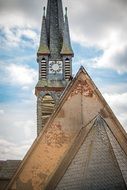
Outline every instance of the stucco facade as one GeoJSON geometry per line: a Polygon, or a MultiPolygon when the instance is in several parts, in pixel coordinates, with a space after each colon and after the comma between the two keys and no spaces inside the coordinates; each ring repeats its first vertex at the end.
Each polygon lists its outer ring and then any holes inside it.
{"type": "MultiPolygon", "coordinates": [[[[19,168],[16,174],[7,189],[16,190],[27,190],[31,189],[35,190],[50,189],[64,189],[56,186],[64,175],[64,174],[69,166],[80,148],[82,143],[89,138],[89,133],[92,127],[95,120],[98,116],[102,117],[106,124],[106,129],[102,128],[102,133],[104,129],[105,130],[109,130],[108,135],[106,131],[105,132],[106,138],[109,138],[109,134],[113,134],[114,140],[109,139],[108,142],[110,144],[112,152],[106,149],[109,153],[104,152],[105,156],[113,152],[114,156],[110,166],[113,167],[112,162],[114,163],[118,162],[117,170],[118,176],[120,175],[122,184],[121,189],[126,189],[127,182],[125,178],[125,174],[127,174],[127,145],[127,139],[126,134],[116,118],[96,87],[88,75],[82,67],[76,77],[70,83],[68,87],[64,93],[59,103],[51,117],[39,136],[35,141],[19,168]],[[116,148],[114,148],[111,141],[116,141],[116,147],[119,145],[120,149],[124,152],[125,165],[124,172],[121,168],[120,163],[117,161],[119,156],[119,151],[117,157],[114,152],[116,148]]],[[[104,185],[100,177],[100,184],[104,185]]],[[[103,168],[103,162],[101,168],[106,170],[107,168],[103,168]]],[[[93,139],[95,138],[93,133],[93,139]]],[[[93,151],[97,151],[94,148],[93,151]]],[[[95,162],[97,161],[95,156],[95,162]]],[[[112,185],[115,183],[112,181],[112,185]]],[[[103,170],[104,174],[106,172],[103,170]]],[[[102,189],[101,187],[97,189],[102,189]]],[[[103,136],[103,132],[101,135],[103,136]]],[[[64,188],[69,189],[71,188],[64,188]]],[[[89,152],[89,146],[88,149],[89,152]]]]}

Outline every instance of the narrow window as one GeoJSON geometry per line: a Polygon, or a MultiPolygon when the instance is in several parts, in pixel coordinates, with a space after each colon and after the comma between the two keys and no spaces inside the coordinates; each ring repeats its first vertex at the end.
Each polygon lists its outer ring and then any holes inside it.
{"type": "Polygon", "coordinates": [[[70,62],[69,58],[66,58],[65,61],[65,79],[68,80],[70,79],[70,73],[71,75],[70,66],[70,62]]]}
{"type": "Polygon", "coordinates": [[[42,79],[46,79],[46,61],[44,57],[41,61],[41,77],[42,79]]]}

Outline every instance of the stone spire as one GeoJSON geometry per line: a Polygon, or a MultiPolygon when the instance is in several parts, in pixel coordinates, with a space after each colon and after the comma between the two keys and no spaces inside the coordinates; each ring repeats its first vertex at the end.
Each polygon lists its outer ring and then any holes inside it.
{"type": "Polygon", "coordinates": [[[60,0],[48,0],[47,11],[46,20],[47,30],[48,40],[48,44],[50,51],[51,55],[50,58],[53,59],[57,59],[61,58],[60,52],[62,47],[63,39],[63,31],[64,21],[63,14],[62,1],[60,0]]]}
{"type": "Polygon", "coordinates": [[[45,6],[43,10],[44,14],[43,12],[42,24],[41,33],[40,40],[40,44],[37,54],[39,55],[43,54],[42,55],[50,54],[50,52],[48,46],[48,41],[47,37],[46,24],[45,10],[45,6]]]}
{"type": "Polygon", "coordinates": [[[66,55],[73,55],[73,51],[71,45],[70,37],[69,28],[68,20],[67,11],[67,6],[65,9],[65,18],[64,27],[63,40],[63,44],[61,52],[61,54],[66,55]]]}
{"type": "Polygon", "coordinates": [[[59,17],[58,15],[59,21],[59,23],[60,35],[63,40],[63,36],[64,24],[64,20],[63,13],[62,0],[58,0],[58,13],[59,17]]]}

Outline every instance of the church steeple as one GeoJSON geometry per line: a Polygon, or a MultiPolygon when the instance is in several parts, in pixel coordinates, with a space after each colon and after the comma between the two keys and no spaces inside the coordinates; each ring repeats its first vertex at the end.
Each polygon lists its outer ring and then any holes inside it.
{"type": "Polygon", "coordinates": [[[48,0],[47,5],[47,12],[44,10],[42,22],[41,34],[39,48],[37,54],[37,61],[39,64],[39,80],[36,86],[35,90],[35,94],[36,94],[38,99],[37,104],[37,125],[38,135],[45,124],[47,120],[50,116],[54,108],[54,107],[58,102],[61,95],[63,91],[67,85],[72,74],[72,63],[73,51],[71,47],[70,37],[69,30],[67,13],[67,9],[66,8],[65,20],[63,16],[63,11],[62,0],[48,0]]]}
{"type": "Polygon", "coordinates": [[[45,9],[44,7],[44,12],[42,26],[41,35],[40,46],[38,51],[38,55],[40,52],[41,54],[45,53],[50,54],[49,59],[52,60],[61,60],[62,58],[61,54],[62,55],[73,55],[73,52],[71,46],[69,30],[68,19],[67,12],[67,8],[65,8],[66,13],[65,14],[65,20],[64,22],[63,11],[62,0],[48,0],[47,7],[47,13],[45,17],[45,9]]]}
{"type": "Polygon", "coordinates": [[[63,31],[64,23],[63,14],[62,1],[60,0],[48,0],[47,10],[46,21],[47,28],[48,44],[50,51],[50,58],[53,59],[59,59],[61,58],[60,53],[62,47],[63,39],[63,31]]]}

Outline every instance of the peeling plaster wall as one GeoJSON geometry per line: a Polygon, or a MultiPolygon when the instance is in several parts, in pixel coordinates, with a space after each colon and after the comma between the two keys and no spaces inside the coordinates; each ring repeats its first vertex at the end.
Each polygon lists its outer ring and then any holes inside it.
{"type": "Polygon", "coordinates": [[[70,146],[73,141],[74,137],[80,129],[81,123],[80,99],[80,95],[73,97],[72,105],[70,100],[67,100],[60,112],[58,114],[51,126],[48,127],[44,132],[42,137],[28,159],[19,177],[16,181],[17,187],[16,189],[20,190],[21,189],[25,190],[26,189],[42,190],[48,178],[53,172],[59,163],[61,159],[70,146]],[[77,114],[76,110],[78,110],[77,114]]]}
{"type": "Polygon", "coordinates": [[[108,113],[105,109],[105,105],[100,101],[99,97],[96,93],[94,87],[89,84],[89,81],[85,79],[81,76],[78,81],[73,87],[66,97],[66,99],[62,106],[63,107],[59,107],[58,113],[54,114],[54,118],[51,124],[45,127],[41,135],[41,136],[36,144],[32,149],[30,155],[25,158],[26,159],[24,165],[20,171],[18,177],[13,184],[11,190],[43,190],[48,181],[54,173],[59,165],[61,161],[73,142],[80,129],[88,124],[98,113],[102,112],[109,122],[108,113]]]}

